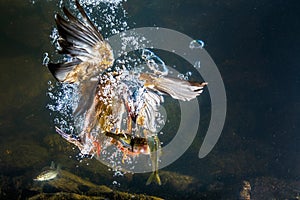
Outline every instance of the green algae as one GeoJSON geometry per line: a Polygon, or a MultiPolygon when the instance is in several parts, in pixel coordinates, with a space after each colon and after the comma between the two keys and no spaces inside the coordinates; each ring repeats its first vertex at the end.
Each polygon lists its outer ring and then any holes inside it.
{"type": "Polygon", "coordinates": [[[112,189],[104,185],[97,185],[65,170],[60,170],[59,175],[56,179],[40,184],[38,183],[33,186],[31,190],[42,192],[35,195],[28,199],[116,199],[120,200],[125,199],[154,200],[158,200],[162,198],[141,194],[137,194],[124,192],[112,189]],[[56,192],[50,192],[52,191],[58,191],[56,192]]]}

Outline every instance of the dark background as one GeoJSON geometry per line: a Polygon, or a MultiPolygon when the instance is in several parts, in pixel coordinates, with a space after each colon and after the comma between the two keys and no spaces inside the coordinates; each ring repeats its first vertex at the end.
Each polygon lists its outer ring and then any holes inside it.
{"type": "MultiPolygon", "coordinates": [[[[121,185],[118,189],[132,192],[145,193],[172,199],[177,198],[237,199],[243,179],[249,181],[252,186],[252,197],[257,199],[282,198],[296,199],[300,192],[300,147],[299,123],[300,99],[300,70],[299,66],[300,60],[300,2],[295,0],[286,1],[256,0],[251,1],[169,0],[143,0],[129,0],[122,4],[127,13],[129,27],[157,26],[176,30],[196,39],[205,41],[205,48],[214,60],[222,76],[226,89],[228,108],[225,126],[219,142],[208,156],[200,160],[197,156],[203,137],[200,130],[198,136],[188,151],[177,161],[165,169],[161,176],[168,177],[168,172],[175,172],[173,179],[179,181],[165,181],[164,186],[144,186],[145,176],[135,174],[133,180],[119,180],[121,185]],[[185,188],[180,188],[181,174],[197,179],[185,188]]],[[[25,189],[31,185],[31,179],[43,166],[47,166],[53,160],[59,161],[65,169],[98,183],[112,185],[111,179],[105,179],[85,165],[77,167],[78,161],[74,158],[69,158],[65,151],[56,148],[61,139],[49,143],[49,137],[55,136],[50,112],[46,107],[50,100],[46,95],[49,80],[54,81],[45,67],[41,65],[44,52],[54,52],[49,36],[54,24],[54,13],[59,11],[56,1],[38,1],[34,4],[24,0],[16,0],[8,1],[2,0],[0,4],[1,14],[0,40],[1,46],[0,62],[1,66],[0,81],[0,151],[1,195],[25,189]],[[19,187],[13,188],[17,177],[22,180],[19,187]]],[[[79,152],[73,150],[74,155],[79,152]]]]}

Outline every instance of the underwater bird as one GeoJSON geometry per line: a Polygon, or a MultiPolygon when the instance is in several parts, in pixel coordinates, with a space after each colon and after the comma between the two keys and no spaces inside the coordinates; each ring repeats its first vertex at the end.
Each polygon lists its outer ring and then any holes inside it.
{"type": "MultiPolygon", "coordinates": [[[[161,148],[159,140],[156,134],[156,117],[158,112],[158,108],[163,101],[163,95],[169,95],[173,98],[179,100],[188,101],[195,98],[202,93],[204,87],[207,83],[197,83],[166,76],[166,73],[161,73],[157,71],[136,74],[125,68],[115,71],[113,67],[115,58],[111,47],[91,21],[78,1],[79,0],[75,0],[76,6],[82,18],[77,18],[64,7],[63,11],[66,17],[65,18],[56,13],[55,20],[59,36],[57,41],[59,45],[58,49],[58,53],[64,55],[67,59],[57,63],[48,63],[49,70],[52,74],[59,82],[73,84],[77,84],[79,89],[79,100],[78,105],[73,114],[75,119],[79,121],[83,121],[82,125],[78,125],[78,136],[67,134],[57,127],[56,130],[62,137],[79,148],[82,154],[100,156],[102,148],[107,145],[107,140],[114,139],[115,145],[119,148],[123,148],[123,152],[127,151],[127,154],[136,156],[141,153],[148,153],[151,159],[153,172],[146,184],[150,184],[154,179],[160,186],[161,182],[157,173],[158,167],[159,153],[161,148]],[[124,129],[122,126],[124,115],[126,120],[126,135],[121,135],[124,129]],[[107,134],[113,132],[113,135],[107,134]]],[[[148,68],[153,69],[152,65],[148,68]]]]}
{"type": "Polygon", "coordinates": [[[57,177],[59,173],[60,169],[60,165],[57,165],[57,168],[55,168],[55,164],[52,160],[51,164],[50,169],[48,169],[40,173],[37,177],[32,180],[37,181],[46,181],[51,180],[57,177]]]}

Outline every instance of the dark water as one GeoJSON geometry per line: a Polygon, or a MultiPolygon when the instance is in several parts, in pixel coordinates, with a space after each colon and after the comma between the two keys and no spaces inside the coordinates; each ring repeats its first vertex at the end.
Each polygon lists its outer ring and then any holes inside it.
{"type": "MultiPolygon", "coordinates": [[[[299,133],[300,111],[300,58],[299,54],[300,50],[300,3],[296,1],[273,1],[269,0],[251,1],[166,0],[162,1],[156,0],[148,1],[129,0],[122,4],[127,13],[129,28],[152,26],[169,28],[183,33],[193,38],[205,40],[205,47],[215,62],[222,76],[226,89],[228,110],[225,124],[221,137],[212,152],[202,159],[198,159],[198,152],[206,130],[209,117],[209,95],[206,91],[201,98],[201,107],[204,111],[197,136],[192,145],[179,160],[161,170],[163,186],[145,186],[148,174],[137,174],[133,176],[113,177],[114,173],[97,161],[88,159],[81,162],[75,157],[79,152],[71,147],[55,134],[52,116],[46,106],[50,101],[46,94],[49,80],[54,81],[47,69],[41,65],[44,52],[53,52],[55,48],[51,45],[49,35],[54,26],[54,13],[61,11],[56,1],[38,1],[34,4],[25,0],[16,0],[8,1],[2,0],[0,4],[1,12],[1,54],[0,93],[1,97],[0,112],[0,185],[0,198],[5,199],[27,198],[39,193],[31,189],[34,184],[32,180],[42,168],[49,165],[52,160],[61,164],[64,169],[96,184],[104,184],[115,189],[135,193],[143,193],[169,199],[238,199],[243,181],[249,181],[252,187],[251,199],[300,199],[300,137],[299,133]],[[112,181],[117,181],[121,185],[115,185],[112,181]]],[[[177,130],[175,124],[171,124],[164,132],[177,130]]]]}

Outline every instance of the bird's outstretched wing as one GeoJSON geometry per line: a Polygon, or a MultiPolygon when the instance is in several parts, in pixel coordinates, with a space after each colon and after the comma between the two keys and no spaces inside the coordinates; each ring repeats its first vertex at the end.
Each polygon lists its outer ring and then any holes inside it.
{"type": "Polygon", "coordinates": [[[140,79],[146,82],[144,84],[147,89],[156,91],[170,95],[172,98],[181,100],[185,101],[189,101],[195,98],[202,93],[203,89],[203,87],[208,84],[206,82],[200,83],[196,83],[179,79],[168,77],[161,76],[157,76],[153,74],[146,73],[142,73],[141,75],[140,73],[140,79]]]}
{"type": "Polygon", "coordinates": [[[57,80],[61,82],[74,83],[90,79],[99,75],[104,70],[112,65],[114,61],[112,49],[108,43],[103,38],[103,37],[96,27],[91,21],[77,0],[76,1],[76,5],[82,17],[82,21],[78,19],[65,8],[63,10],[67,18],[65,19],[57,13],[55,19],[59,36],[58,41],[60,48],[56,50],[61,54],[67,55],[70,59],[68,61],[59,63],[49,63],[48,67],[50,71],[57,80]]]}

